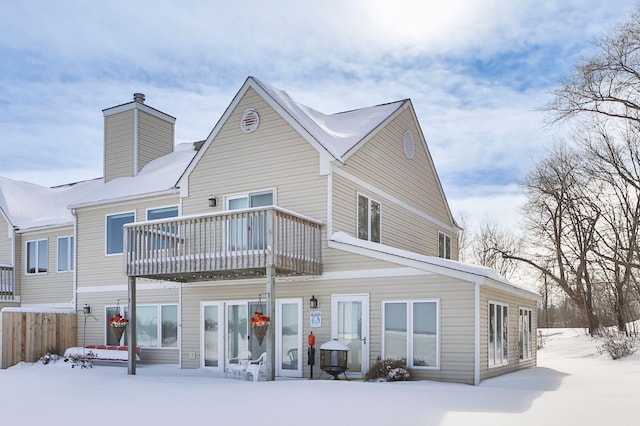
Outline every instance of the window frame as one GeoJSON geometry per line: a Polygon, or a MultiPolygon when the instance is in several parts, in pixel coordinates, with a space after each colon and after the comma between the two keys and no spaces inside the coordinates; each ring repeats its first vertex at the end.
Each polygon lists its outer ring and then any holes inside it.
{"type": "Polygon", "coordinates": [[[356,194],[356,238],[377,243],[382,243],[382,204],[381,202],[366,195],[358,191],[356,194]],[[367,238],[362,238],[360,235],[360,224],[363,219],[360,215],[360,201],[361,197],[367,200],[367,215],[366,219],[367,227],[367,238]],[[373,213],[372,205],[374,203],[378,206],[377,219],[377,228],[378,240],[376,241],[372,239],[372,230],[374,229],[372,211],[373,213]]]}
{"type": "Polygon", "coordinates": [[[533,311],[531,308],[523,306],[519,306],[519,311],[518,321],[519,325],[518,336],[518,345],[519,343],[518,353],[520,361],[525,361],[533,359],[533,311]],[[525,322],[528,318],[528,331],[525,322]],[[526,315],[522,316],[524,312],[526,315]]]}
{"type": "Polygon", "coordinates": [[[131,210],[127,211],[105,214],[105,238],[104,240],[105,256],[109,256],[122,255],[124,250],[124,241],[123,228],[121,225],[120,229],[122,241],[122,246],[119,252],[109,252],[109,218],[117,216],[132,215],[134,219],[130,222],[127,222],[122,225],[136,222],[136,210],[131,210]]]}
{"type": "Polygon", "coordinates": [[[58,236],[56,246],[57,250],[56,271],[58,273],[64,273],[71,272],[75,271],[75,239],[74,235],[58,236]],[[66,269],[60,269],[60,243],[62,239],[67,239],[67,260],[66,269]]]}
{"type": "Polygon", "coordinates": [[[39,239],[29,240],[25,242],[25,275],[43,275],[48,273],[48,261],[49,253],[48,242],[48,238],[39,239]],[[34,251],[35,255],[34,262],[34,272],[30,272],[29,245],[34,243],[34,251]],[[40,270],[40,245],[44,243],[46,251],[45,262],[43,271],[40,270]]]}
{"type": "Polygon", "coordinates": [[[404,304],[406,308],[405,310],[406,316],[405,320],[406,330],[405,334],[406,340],[405,355],[404,359],[408,368],[425,371],[432,370],[440,370],[441,360],[441,300],[437,298],[430,299],[417,299],[395,300],[382,300],[382,320],[381,335],[382,348],[381,352],[385,357],[387,344],[385,335],[386,329],[386,304],[404,304]],[[415,330],[414,317],[415,305],[420,303],[435,303],[435,309],[436,320],[435,329],[436,336],[435,343],[435,365],[414,365],[415,360],[414,355],[415,344],[414,340],[415,330]]]}
{"type": "MultiPolygon", "coordinates": [[[[156,313],[157,322],[156,329],[156,339],[157,345],[153,346],[147,346],[141,345],[137,341],[137,346],[142,348],[163,349],[178,349],[180,346],[180,330],[179,321],[180,313],[179,304],[175,303],[163,303],[159,304],[136,304],[137,309],[145,307],[156,307],[156,313]],[[176,344],[173,346],[167,346],[163,345],[163,308],[169,306],[176,306],[176,344]]],[[[109,325],[108,309],[118,308],[119,313],[126,318],[129,318],[129,314],[128,305],[106,305],[104,309],[106,322],[105,333],[105,344],[109,345],[108,341],[109,325]]],[[[123,345],[128,345],[128,327],[122,338],[123,345]]],[[[139,327],[135,327],[138,334],[139,332],[139,327]]],[[[116,345],[120,345],[119,341],[116,345]]]]}
{"type": "Polygon", "coordinates": [[[495,368],[509,365],[509,307],[508,303],[500,302],[491,300],[488,301],[487,336],[487,358],[488,368],[495,368]],[[491,316],[492,312],[491,308],[492,304],[494,307],[493,311],[494,317],[497,312],[496,307],[500,307],[501,315],[500,332],[500,359],[498,359],[498,341],[497,337],[498,325],[498,321],[497,317],[492,321],[491,316]],[[490,353],[493,345],[493,363],[490,353]],[[494,342],[491,341],[492,332],[493,330],[494,342]],[[506,317],[505,315],[506,308],[506,317]]]}
{"type": "Polygon", "coordinates": [[[438,231],[438,257],[445,259],[451,259],[451,246],[452,240],[451,236],[441,231],[438,231]],[[440,240],[443,239],[443,244],[441,248],[440,240]],[[442,252],[441,250],[442,247],[442,252]]]}

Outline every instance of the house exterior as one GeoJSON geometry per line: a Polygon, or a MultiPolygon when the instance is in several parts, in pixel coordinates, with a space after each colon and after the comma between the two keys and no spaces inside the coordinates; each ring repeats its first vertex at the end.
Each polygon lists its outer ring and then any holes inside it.
{"type": "MultiPolygon", "coordinates": [[[[287,93],[249,76],[205,141],[174,146],[174,118],[145,104],[144,95],[134,94],[134,101],[103,110],[105,121],[104,178],[49,189],[0,177],[0,307],[88,308],[92,313],[77,325],[80,344],[129,344],[131,333],[143,351],[143,363],[175,363],[186,369],[201,368],[222,374],[241,351],[250,350],[255,358],[267,351],[267,377],[310,377],[307,337],[312,331],[318,345],[336,338],[350,347],[347,375],[360,378],[378,358],[405,359],[413,378],[476,384],[487,378],[536,365],[536,293],[504,279],[491,270],[457,262],[457,226],[454,221],[410,99],[327,116],[292,100],[287,93]],[[117,312],[134,320],[119,343],[111,332],[107,320],[117,312]],[[270,315],[271,323],[265,339],[259,342],[250,323],[255,311],[270,315]]],[[[320,360],[316,353],[316,378],[320,360]]]]}

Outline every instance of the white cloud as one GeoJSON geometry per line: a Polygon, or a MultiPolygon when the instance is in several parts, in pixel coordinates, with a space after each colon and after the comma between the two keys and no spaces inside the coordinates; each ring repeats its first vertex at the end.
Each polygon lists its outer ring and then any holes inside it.
{"type": "Polygon", "coordinates": [[[519,196],[512,188],[555,135],[542,127],[542,114],[534,110],[545,103],[553,86],[576,65],[580,55],[592,52],[591,39],[602,36],[623,20],[637,3],[630,0],[617,2],[615,8],[603,1],[566,0],[562,1],[452,0],[445,2],[398,0],[392,2],[377,0],[306,2],[291,1],[263,2],[244,0],[232,2],[191,1],[187,3],[115,0],[101,3],[81,1],[54,2],[34,1],[4,4],[0,19],[0,54],[3,58],[3,71],[0,75],[0,175],[44,183],[76,180],[102,174],[102,109],[129,101],[134,92],[145,92],[148,104],[176,117],[176,141],[204,140],[246,77],[251,74],[289,92],[296,99],[326,113],[341,111],[411,97],[453,209],[473,207],[479,216],[486,211],[512,224],[519,196]],[[487,189],[480,192],[468,182],[480,179],[487,189]],[[485,209],[477,207],[492,199],[485,209]],[[501,205],[500,212],[490,206],[501,205]]]}

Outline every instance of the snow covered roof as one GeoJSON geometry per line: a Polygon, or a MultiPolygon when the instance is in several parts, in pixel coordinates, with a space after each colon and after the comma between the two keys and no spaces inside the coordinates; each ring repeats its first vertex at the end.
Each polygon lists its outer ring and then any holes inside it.
{"type": "Polygon", "coordinates": [[[254,81],[297,122],[335,158],[341,160],[359,143],[365,139],[389,118],[402,108],[407,100],[404,100],[327,115],[294,100],[283,90],[278,89],[253,77],[249,77],[248,81],[254,81]]]}
{"type": "Polygon", "coordinates": [[[0,207],[12,225],[18,229],[29,229],[48,226],[64,225],[73,223],[71,208],[123,198],[145,195],[173,189],[186,168],[197,152],[193,143],[184,143],[176,146],[173,152],[148,163],[136,176],[118,178],[105,183],[103,178],[91,180],[50,188],[26,182],[0,177],[0,207]]]}
{"type": "Polygon", "coordinates": [[[362,240],[351,236],[343,232],[335,232],[330,236],[330,241],[379,253],[389,255],[398,259],[402,259],[413,261],[414,266],[424,266],[424,269],[429,270],[437,269],[441,273],[459,273],[467,275],[471,275],[482,279],[485,278],[505,285],[517,290],[523,291],[539,298],[539,294],[530,288],[510,281],[500,275],[493,270],[489,268],[476,265],[468,264],[453,260],[430,256],[423,255],[413,252],[374,242],[362,240]]]}

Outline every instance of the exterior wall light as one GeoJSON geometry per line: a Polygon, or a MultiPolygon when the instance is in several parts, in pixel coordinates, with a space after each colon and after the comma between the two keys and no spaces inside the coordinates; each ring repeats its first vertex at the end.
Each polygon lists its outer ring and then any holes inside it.
{"type": "Polygon", "coordinates": [[[91,312],[91,306],[87,304],[85,304],[82,309],[83,313],[86,314],[90,314],[91,312]]]}
{"type": "Polygon", "coordinates": [[[316,295],[312,295],[311,299],[310,300],[310,308],[313,309],[317,309],[318,307],[318,299],[314,296],[316,295]]]}
{"type": "Polygon", "coordinates": [[[216,207],[217,203],[216,201],[216,197],[214,195],[210,195],[208,199],[209,205],[209,207],[216,207]]]}

